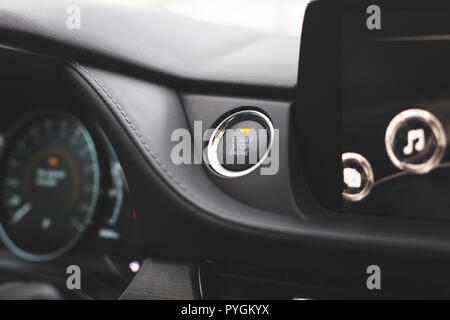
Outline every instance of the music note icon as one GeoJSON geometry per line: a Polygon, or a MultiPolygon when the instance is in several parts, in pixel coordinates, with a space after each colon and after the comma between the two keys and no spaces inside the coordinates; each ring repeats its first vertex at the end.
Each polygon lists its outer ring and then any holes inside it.
{"type": "Polygon", "coordinates": [[[422,151],[424,149],[425,145],[425,136],[424,129],[420,128],[421,129],[416,129],[408,131],[407,135],[407,139],[408,143],[403,149],[403,153],[406,155],[410,155],[412,154],[414,150],[418,152],[422,151]]]}

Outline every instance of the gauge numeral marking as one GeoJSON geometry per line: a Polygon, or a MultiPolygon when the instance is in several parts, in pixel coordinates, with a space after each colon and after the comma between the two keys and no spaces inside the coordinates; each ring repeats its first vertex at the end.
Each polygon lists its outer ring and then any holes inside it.
{"type": "Polygon", "coordinates": [[[21,202],[22,201],[20,196],[16,194],[7,199],[5,204],[9,207],[17,207],[21,202]]]}
{"type": "Polygon", "coordinates": [[[13,214],[9,221],[9,222],[11,225],[15,225],[19,222],[30,212],[32,208],[32,204],[29,202],[27,202],[13,214]]]}
{"type": "Polygon", "coordinates": [[[10,178],[4,180],[4,185],[7,186],[14,188],[18,187],[20,182],[18,179],[10,178]]]}

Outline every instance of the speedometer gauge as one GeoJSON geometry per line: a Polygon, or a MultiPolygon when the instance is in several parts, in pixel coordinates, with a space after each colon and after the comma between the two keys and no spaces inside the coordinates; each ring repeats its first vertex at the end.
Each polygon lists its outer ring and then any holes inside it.
{"type": "Polygon", "coordinates": [[[23,121],[19,125],[8,138],[7,145],[2,161],[2,177],[1,186],[2,210],[0,214],[0,236],[5,244],[12,252],[25,259],[37,261],[44,261],[56,258],[73,246],[90,223],[98,200],[100,178],[97,154],[93,139],[84,125],[76,119],[69,115],[55,112],[42,114],[23,121]]]}

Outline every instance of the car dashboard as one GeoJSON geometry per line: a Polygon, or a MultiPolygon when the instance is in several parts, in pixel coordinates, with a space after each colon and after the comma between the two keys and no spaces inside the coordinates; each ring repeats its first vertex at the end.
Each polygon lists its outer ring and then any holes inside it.
{"type": "MultiPolygon", "coordinates": [[[[305,2],[298,20],[299,35],[281,35],[205,22],[127,2],[80,0],[81,25],[65,24],[74,4],[64,0],[42,0],[39,4],[15,0],[2,0],[0,7],[0,275],[0,299],[3,285],[46,287],[51,293],[37,298],[92,299],[240,299],[449,298],[450,237],[447,211],[450,125],[447,85],[450,11],[442,1],[379,1],[379,6],[356,0],[305,2]],[[82,271],[81,286],[70,285],[72,270],[82,271]],[[373,272],[382,274],[382,285],[369,283],[373,272]]],[[[20,299],[31,290],[18,290],[20,299]]]]}

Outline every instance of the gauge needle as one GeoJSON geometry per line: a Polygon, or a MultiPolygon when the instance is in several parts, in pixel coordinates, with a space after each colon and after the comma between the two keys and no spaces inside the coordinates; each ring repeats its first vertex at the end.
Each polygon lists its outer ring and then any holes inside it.
{"type": "Polygon", "coordinates": [[[9,221],[11,225],[14,225],[21,221],[31,210],[32,209],[32,205],[30,202],[26,202],[21,208],[16,211],[10,219],[9,221]]]}

